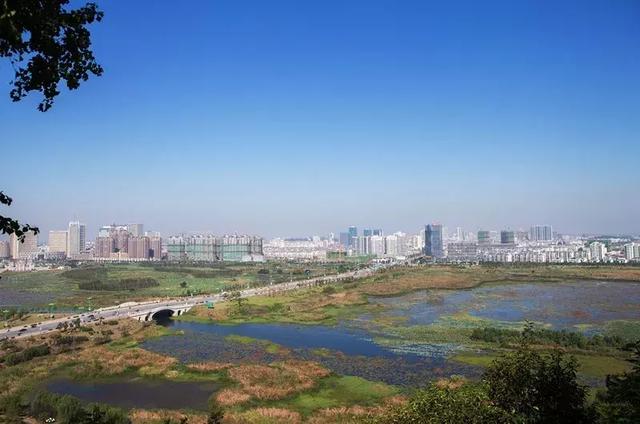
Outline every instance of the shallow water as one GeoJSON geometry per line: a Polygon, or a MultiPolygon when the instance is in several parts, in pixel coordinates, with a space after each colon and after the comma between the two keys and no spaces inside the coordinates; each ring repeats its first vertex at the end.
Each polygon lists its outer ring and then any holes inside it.
{"type": "Polygon", "coordinates": [[[479,368],[449,361],[445,358],[452,350],[451,346],[432,345],[430,349],[405,349],[389,348],[376,344],[366,331],[340,326],[333,327],[316,325],[268,324],[253,324],[225,325],[187,322],[170,320],[165,324],[183,331],[184,335],[167,336],[146,341],[142,345],[144,349],[176,357],[185,363],[208,361],[239,363],[259,362],[266,363],[289,359],[300,359],[317,361],[338,374],[359,376],[368,379],[399,385],[420,386],[435,378],[452,374],[479,375],[479,368]],[[226,335],[236,335],[271,341],[287,349],[281,350],[269,349],[266,344],[258,342],[246,343],[225,339],[226,335]]]}
{"type": "Polygon", "coordinates": [[[493,285],[486,285],[467,290],[426,290],[399,297],[379,298],[370,298],[371,302],[381,304],[391,308],[390,315],[405,317],[410,325],[437,323],[441,318],[459,313],[466,313],[473,317],[516,323],[527,320],[547,324],[556,329],[584,330],[584,325],[599,327],[612,320],[640,320],[640,284],[625,282],[578,281],[558,283],[520,283],[493,285]]]}
{"type": "Polygon", "coordinates": [[[65,379],[52,380],[46,384],[46,389],[55,393],[71,395],[83,401],[90,402],[106,403],[128,409],[133,408],[150,408],[183,409],[206,410],[208,398],[219,388],[213,383],[189,382],[176,382],[164,380],[149,380],[137,378],[135,379],[118,379],[106,381],[88,382],[65,379]]]}

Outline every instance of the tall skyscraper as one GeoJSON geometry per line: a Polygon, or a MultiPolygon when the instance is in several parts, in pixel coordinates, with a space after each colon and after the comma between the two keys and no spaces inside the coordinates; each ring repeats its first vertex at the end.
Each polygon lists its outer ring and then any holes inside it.
{"type": "Polygon", "coordinates": [[[381,229],[373,229],[372,234],[372,235],[377,236],[383,236],[383,230],[381,229]]]}
{"type": "Polygon", "coordinates": [[[370,237],[372,234],[372,230],[368,228],[364,228],[366,229],[363,229],[363,236],[368,237],[370,237]]]}
{"type": "Polygon", "coordinates": [[[553,229],[551,225],[535,225],[530,228],[530,241],[553,241],[553,229]]]}
{"type": "Polygon", "coordinates": [[[49,253],[53,253],[64,254],[65,256],[69,256],[67,251],[68,247],[68,231],[60,230],[50,230],[48,240],[49,253]]]}
{"type": "Polygon", "coordinates": [[[72,258],[80,254],[85,250],[86,240],[86,225],[77,221],[73,221],[69,223],[68,236],[68,247],[67,252],[68,256],[72,258]]]}
{"type": "Polygon", "coordinates": [[[353,226],[351,226],[348,228],[349,240],[349,247],[353,248],[354,246],[355,248],[355,239],[358,235],[357,227],[353,226]]]}
{"type": "Polygon", "coordinates": [[[442,225],[438,224],[430,224],[425,227],[425,238],[424,251],[425,255],[430,256],[434,258],[444,258],[443,238],[442,225]]]}

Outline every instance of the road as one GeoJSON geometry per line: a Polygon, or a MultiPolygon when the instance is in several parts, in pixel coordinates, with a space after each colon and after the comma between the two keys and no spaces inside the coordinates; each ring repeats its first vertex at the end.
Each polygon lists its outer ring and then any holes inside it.
{"type": "MultiPolygon", "coordinates": [[[[161,309],[187,309],[191,307],[209,302],[215,303],[225,300],[224,293],[139,302],[131,302],[119,305],[99,309],[71,316],[48,320],[26,325],[12,327],[2,330],[0,334],[0,340],[41,335],[57,330],[59,325],[70,324],[79,321],[83,325],[95,324],[103,320],[109,320],[125,318],[134,318],[138,319],[161,309]]],[[[363,278],[371,275],[378,270],[392,265],[386,264],[369,267],[365,269],[326,276],[282,283],[261,287],[241,290],[241,297],[247,297],[274,294],[279,292],[314,286],[320,284],[334,283],[351,278],[363,278]]]]}

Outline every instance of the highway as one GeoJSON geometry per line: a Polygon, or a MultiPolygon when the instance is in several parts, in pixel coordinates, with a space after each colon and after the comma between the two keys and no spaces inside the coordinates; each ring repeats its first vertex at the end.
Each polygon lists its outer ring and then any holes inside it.
{"type": "MultiPolygon", "coordinates": [[[[0,334],[0,340],[6,339],[21,338],[45,334],[57,330],[59,325],[71,325],[74,321],[84,325],[91,325],[101,321],[125,318],[132,318],[141,320],[162,309],[181,310],[188,309],[194,306],[211,302],[215,303],[225,300],[226,293],[214,294],[139,302],[130,302],[119,305],[102,308],[70,316],[43,321],[36,323],[6,328],[0,334]]],[[[315,286],[319,284],[328,284],[351,278],[362,278],[370,276],[377,270],[390,266],[390,264],[369,267],[365,269],[338,274],[282,283],[261,287],[245,289],[240,291],[242,297],[249,297],[273,294],[280,292],[315,286]]]]}

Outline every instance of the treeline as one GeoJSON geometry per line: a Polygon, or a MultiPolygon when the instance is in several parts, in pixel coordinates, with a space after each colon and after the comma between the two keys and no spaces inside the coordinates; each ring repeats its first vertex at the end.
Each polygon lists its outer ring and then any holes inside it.
{"type": "MultiPolygon", "coordinates": [[[[551,345],[583,349],[595,349],[604,347],[619,348],[628,348],[632,345],[622,338],[617,336],[601,335],[597,334],[590,337],[580,333],[563,330],[553,330],[542,328],[532,328],[529,329],[529,335],[531,343],[543,345],[551,345]]],[[[491,327],[485,327],[483,328],[477,328],[472,331],[470,338],[474,340],[507,345],[513,344],[519,342],[521,335],[519,331],[507,329],[503,329],[491,327]]]]}
{"type": "Polygon", "coordinates": [[[631,371],[620,375],[606,377],[606,388],[598,390],[594,400],[589,400],[587,387],[577,382],[578,361],[573,357],[560,350],[547,353],[530,348],[531,340],[525,329],[517,349],[500,357],[488,367],[479,382],[470,382],[459,379],[444,380],[431,384],[428,388],[417,391],[406,404],[392,409],[377,420],[378,424],[436,424],[483,423],[501,424],[524,423],[538,424],[555,423],[597,424],[620,423],[640,423],[640,342],[635,344],[635,356],[631,361],[634,365],[631,371]]]}
{"type": "Polygon", "coordinates": [[[134,290],[160,286],[159,285],[158,281],[152,278],[125,278],[127,279],[115,280],[109,280],[105,281],[101,280],[95,280],[77,283],[80,290],[106,291],[134,290]]]}

